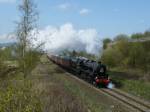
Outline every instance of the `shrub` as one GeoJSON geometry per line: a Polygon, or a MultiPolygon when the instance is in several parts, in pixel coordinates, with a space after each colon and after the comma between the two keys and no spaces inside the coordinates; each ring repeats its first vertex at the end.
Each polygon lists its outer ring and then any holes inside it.
{"type": "Polygon", "coordinates": [[[20,71],[24,73],[24,77],[28,77],[26,76],[29,75],[32,70],[37,64],[40,60],[40,53],[39,53],[35,51],[29,51],[25,54],[24,58],[21,58],[18,60],[19,66],[20,71]]]}
{"type": "Polygon", "coordinates": [[[15,83],[13,82],[6,81],[5,83],[4,80],[2,85],[1,83],[0,90],[0,112],[41,112],[41,104],[39,100],[38,99],[38,98],[35,93],[31,91],[31,83],[28,81],[23,82],[25,83],[20,82],[22,83],[16,81],[15,83]]]}

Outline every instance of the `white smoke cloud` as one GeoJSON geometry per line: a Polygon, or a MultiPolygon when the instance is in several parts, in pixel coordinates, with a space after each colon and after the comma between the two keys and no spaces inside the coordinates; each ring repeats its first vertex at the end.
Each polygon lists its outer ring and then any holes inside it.
{"type": "Polygon", "coordinates": [[[38,35],[36,41],[33,41],[34,44],[40,43],[44,42],[44,50],[48,51],[49,52],[56,52],[56,53],[66,49],[69,50],[85,51],[89,53],[96,54],[98,53],[101,46],[100,45],[101,42],[99,38],[98,39],[98,34],[96,30],[94,29],[78,29],[80,30],[75,29],[71,23],[67,23],[63,25],[57,28],[58,27],[49,26],[42,30],[40,30],[38,35]]]}

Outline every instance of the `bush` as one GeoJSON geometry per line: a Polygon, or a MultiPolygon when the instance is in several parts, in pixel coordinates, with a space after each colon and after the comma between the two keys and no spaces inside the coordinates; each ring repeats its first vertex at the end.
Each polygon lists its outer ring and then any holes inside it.
{"type": "Polygon", "coordinates": [[[129,53],[129,45],[128,41],[124,40],[120,40],[116,42],[116,44],[111,47],[109,47],[105,50],[104,51],[102,55],[101,60],[106,64],[111,67],[122,66],[128,66],[125,64],[128,64],[128,60],[127,56],[129,53]]]}
{"type": "Polygon", "coordinates": [[[104,50],[103,54],[102,55],[101,60],[110,67],[114,67],[127,68],[131,68],[140,69],[144,71],[144,72],[148,72],[148,71],[150,68],[150,50],[149,52],[150,45],[150,41],[142,42],[128,42],[128,40],[123,40],[117,40],[115,44],[111,46],[104,50]]]}
{"type": "Polygon", "coordinates": [[[0,53],[0,78],[5,76],[4,72],[5,72],[7,68],[8,67],[4,65],[4,61],[1,54],[1,50],[0,53]]]}
{"type": "Polygon", "coordinates": [[[40,60],[40,53],[36,51],[28,51],[27,53],[26,51],[24,58],[21,58],[18,60],[19,66],[20,71],[24,73],[24,77],[28,77],[26,76],[29,75],[32,70],[37,64],[40,60]]]}
{"type": "Polygon", "coordinates": [[[30,82],[26,80],[26,81],[20,83],[19,81],[13,82],[11,82],[7,80],[8,81],[3,81],[3,82],[0,87],[0,112],[41,112],[41,104],[36,95],[32,90],[31,92],[31,84],[30,82]]]}
{"type": "Polygon", "coordinates": [[[101,58],[102,62],[106,64],[110,67],[118,66],[116,65],[119,63],[119,59],[116,57],[120,57],[116,50],[117,49],[110,48],[106,49],[103,53],[103,54],[101,58]]]}
{"type": "Polygon", "coordinates": [[[107,38],[103,40],[103,49],[106,49],[108,45],[108,44],[112,42],[112,40],[108,38],[107,38]]]}

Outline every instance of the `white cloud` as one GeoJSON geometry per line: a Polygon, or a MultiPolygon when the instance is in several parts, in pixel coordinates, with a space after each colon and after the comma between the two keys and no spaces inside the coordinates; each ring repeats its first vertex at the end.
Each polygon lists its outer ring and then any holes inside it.
{"type": "Polygon", "coordinates": [[[9,39],[15,39],[15,36],[13,34],[9,34],[9,35],[4,34],[0,36],[0,40],[9,39]]]}
{"type": "Polygon", "coordinates": [[[71,8],[71,4],[67,3],[62,3],[64,4],[60,4],[57,6],[59,9],[65,11],[63,10],[67,10],[71,8]]]}
{"type": "Polygon", "coordinates": [[[12,3],[16,2],[16,0],[0,0],[0,3],[12,3]]]}
{"type": "Polygon", "coordinates": [[[87,15],[91,12],[90,11],[89,9],[84,8],[82,9],[81,9],[79,13],[81,14],[79,15],[87,15]]]}
{"type": "Polygon", "coordinates": [[[61,51],[66,49],[71,50],[83,51],[87,51],[88,53],[97,54],[101,46],[100,41],[98,38],[98,34],[96,30],[94,29],[75,29],[71,23],[67,23],[59,27],[48,26],[44,29],[40,30],[36,40],[38,41],[33,41],[34,44],[45,42],[44,49],[50,52],[55,52],[57,53],[61,51]]]}
{"type": "Polygon", "coordinates": [[[5,35],[0,35],[0,43],[15,42],[16,40],[16,38],[14,34],[8,34],[10,35],[3,34],[5,35]]]}

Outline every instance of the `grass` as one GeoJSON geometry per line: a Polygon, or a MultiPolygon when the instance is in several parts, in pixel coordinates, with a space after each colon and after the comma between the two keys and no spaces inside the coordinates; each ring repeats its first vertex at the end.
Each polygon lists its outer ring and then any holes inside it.
{"type": "Polygon", "coordinates": [[[120,108],[121,105],[114,101],[110,100],[110,98],[100,94],[96,91],[86,85],[83,84],[77,81],[66,74],[61,68],[49,61],[46,57],[47,56],[42,56],[40,61],[37,66],[32,72],[30,76],[29,74],[24,80],[24,75],[18,72],[3,78],[0,78],[0,112],[110,112],[108,111],[118,112],[122,111],[127,112],[122,108],[120,108]]]}
{"type": "Polygon", "coordinates": [[[125,72],[120,72],[112,71],[114,72],[109,72],[110,76],[111,77],[113,82],[115,83],[116,87],[117,87],[122,90],[134,95],[139,97],[145,100],[150,101],[150,83],[147,79],[146,77],[146,79],[141,76],[143,75],[129,73],[125,72]]]}
{"type": "Polygon", "coordinates": [[[4,80],[2,81],[1,79],[0,84],[0,112],[32,112],[30,111],[35,112],[41,112],[41,104],[39,100],[37,95],[32,91],[31,90],[31,86],[32,88],[31,82],[27,80],[4,80]]]}
{"type": "Polygon", "coordinates": [[[133,94],[145,99],[148,99],[146,100],[150,101],[150,84],[146,82],[133,80],[126,80],[125,82],[124,80],[124,85],[125,85],[122,89],[133,94]]]}
{"type": "Polygon", "coordinates": [[[32,77],[28,77],[32,80],[34,86],[33,89],[34,91],[38,91],[40,100],[43,105],[42,110],[44,112],[88,112],[88,111],[85,104],[75,96],[73,94],[66,90],[65,86],[59,81],[58,81],[57,77],[61,76],[62,72],[63,73],[59,68],[52,64],[50,64],[48,59],[44,56],[43,58],[42,56],[41,63],[43,64],[39,64],[35,70],[34,70],[32,74],[33,74],[32,77]]]}
{"type": "Polygon", "coordinates": [[[85,104],[86,104],[86,105],[89,111],[90,110],[92,112],[102,112],[106,109],[104,105],[101,104],[99,100],[100,98],[98,94],[98,93],[87,87],[83,86],[80,85],[82,84],[79,84],[72,79],[68,79],[62,76],[62,77],[57,78],[62,81],[63,81],[63,82],[65,89],[75,95],[80,100],[85,104]]]}
{"type": "Polygon", "coordinates": [[[88,111],[85,105],[72,94],[67,91],[66,90],[63,85],[62,85],[55,79],[54,75],[56,71],[51,67],[51,70],[48,66],[49,64],[48,60],[44,60],[47,59],[44,57],[38,64],[38,66],[33,70],[31,75],[24,79],[24,75],[21,73],[17,73],[10,75],[5,76],[7,77],[0,78],[0,112],[88,112],[88,111]]]}

